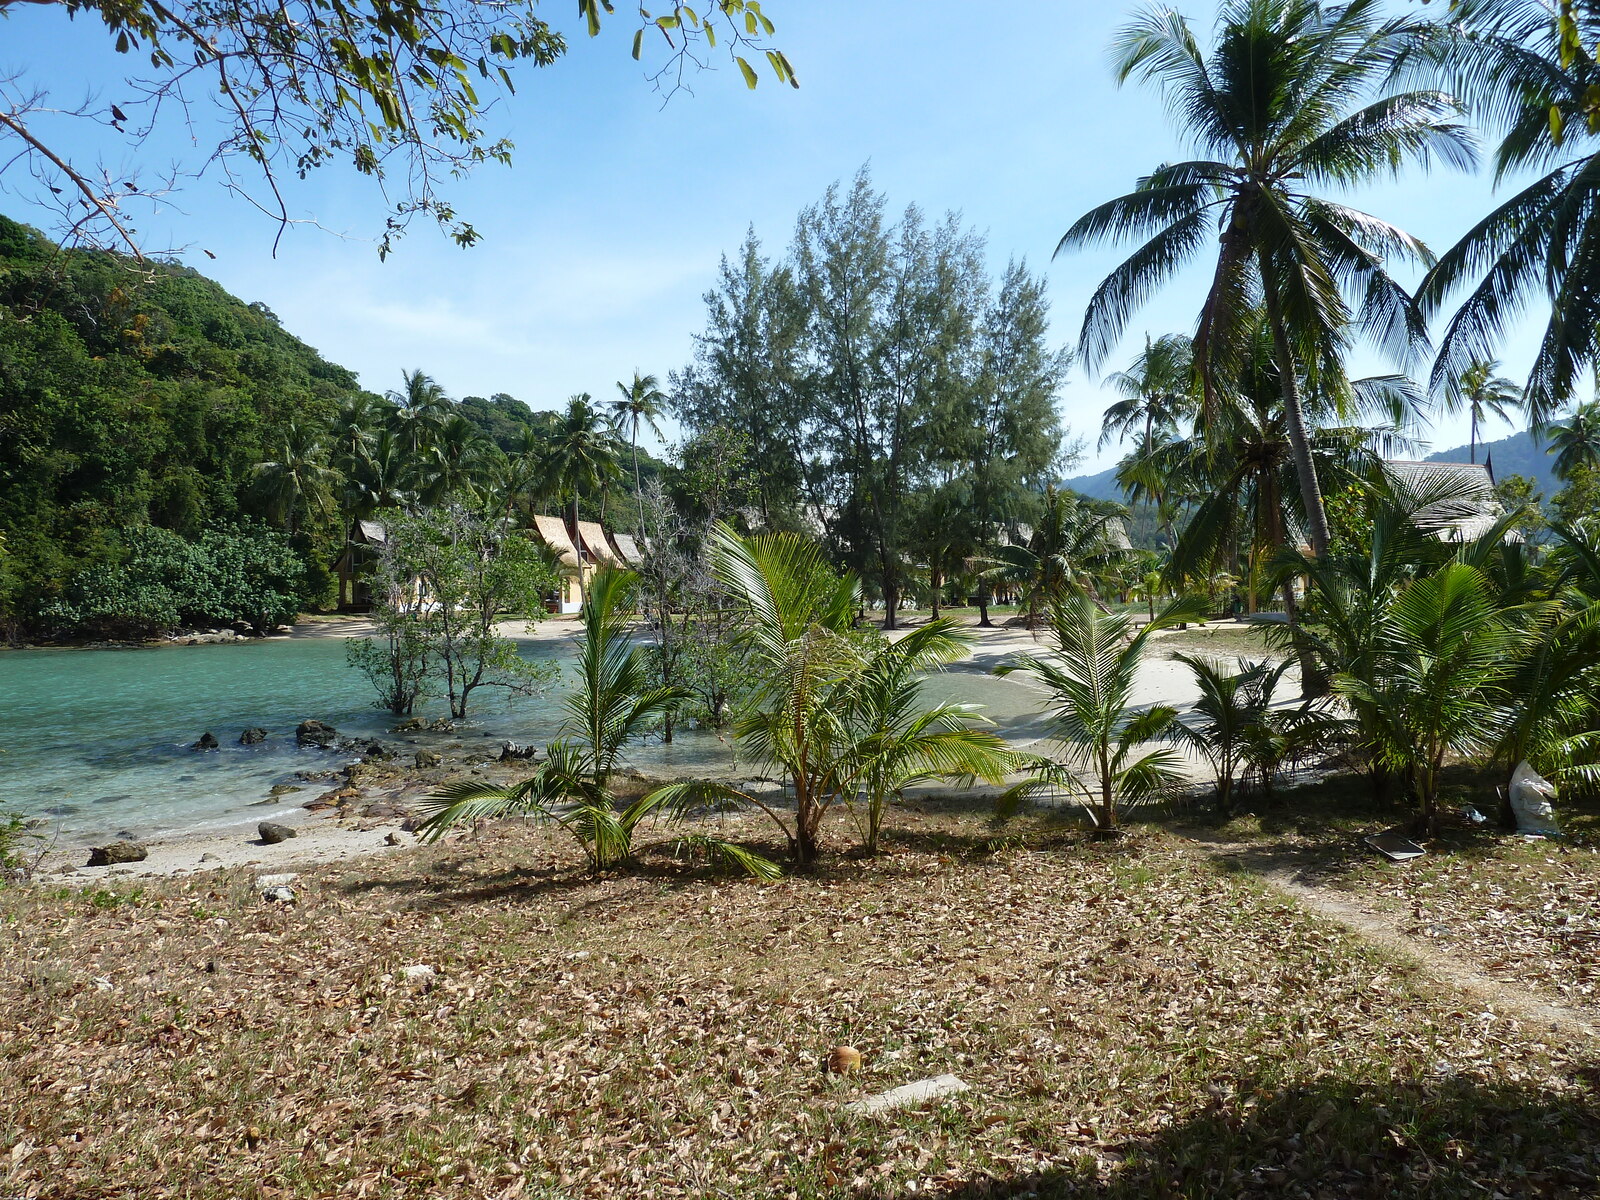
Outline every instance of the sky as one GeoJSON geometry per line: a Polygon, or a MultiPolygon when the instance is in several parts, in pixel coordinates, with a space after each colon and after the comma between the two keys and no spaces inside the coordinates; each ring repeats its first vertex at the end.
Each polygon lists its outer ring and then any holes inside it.
{"type": "MultiPolygon", "coordinates": [[[[1154,166],[1187,153],[1153,92],[1113,82],[1106,47],[1135,5],[1026,0],[1004,5],[940,0],[766,0],[765,9],[802,85],[796,91],[766,75],[752,92],[725,58],[665,102],[630,56],[631,29],[620,15],[594,40],[570,23],[570,53],[550,68],[522,70],[515,96],[498,102],[487,124],[517,143],[512,167],[485,166],[447,193],[483,241],[466,250],[419,222],[385,262],[376,253],[385,204],[366,180],[335,167],[286,188],[293,215],[317,223],[292,227],[273,253],[277,226],[226,192],[211,175],[189,183],[138,227],[146,247],[169,248],[245,300],[265,302],[287,328],[378,391],[400,386],[401,370],[423,369],[456,397],[506,392],[536,408],[554,408],[578,391],[609,399],[635,369],[662,376],[690,361],[721,255],[733,253],[752,226],[773,255],[787,247],[799,211],[866,164],[893,212],[913,202],[931,216],[953,210],[985,237],[994,272],[1016,257],[1047,277],[1055,341],[1075,345],[1086,299],[1128,249],[1051,255],[1063,231],[1088,208],[1124,192],[1154,166]]],[[[126,101],[128,60],[112,52],[104,29],[49,4],[8,6],[0,17],[0,75],[48,89],[55,107],[126,101]]],[[[1443,249],[1488,210],[1496,194],[1487,178],[1417,171],[1348,199],[1443,249]]],[[[41,117],[35,128],[79,161],[103,160],[114,171],[200,162],[209,126],[203,109],[191,130],[169,121],[137,152],[114,140],[104,127],[41,117]]],[[[1192,331],[1207,274],[1198,264],[1136,316],[1110,367],[1125,365],[1148,332],[1192,331]]],[[[1095,451],[1100,414],[1112,397],[1077,367],[1060,397],[1066,426],[1088,441],[1080,471],[1111,465],[1117,450],[1095,451]]],[[[1537,342],[1531,321],[1513,333],[1501,357],[1514,379],[1525,372],[1537,342]]],[[[41,225],[49,215],[26,206],[17,176],[0,175],[0,212],[41,225]]],[[[1435,449],[1466,442],[1466,417],[1442,418],[1428,437],[1435,449]]],[[[1208,39],[1213,3],[1178,4],[1208,39]]],[[[1388,369],[1372,355],[1357,354],[1357,373],[1388,369]]],[[[569,3],[549,3],[543,11],[560,28],[569,3]]]]}

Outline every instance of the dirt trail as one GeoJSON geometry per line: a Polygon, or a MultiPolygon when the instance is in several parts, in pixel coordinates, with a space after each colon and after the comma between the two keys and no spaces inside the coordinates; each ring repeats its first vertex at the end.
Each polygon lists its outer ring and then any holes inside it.
{"type": "Polygon", "coordinates": [[[1201,849],[1224,867],[1250,872],[1297,900],[1311,912],[1339,923],[1371,942],[1418,962],[1427,973],[1529,1025],[1545,1027],[1570,1040],[1583,1041],[1600,1048],[1600,1027],[1589,1014],[1526,988],[1517,987],[1484,973],[1471,962],[1449,953],[1426,940],[1403,933],[1389,919],[1367,912],[1346,892],[1307,882],[1298,871],[1272,861],[1271,853],[1256,845],[1200,842],[1201,849]]]}

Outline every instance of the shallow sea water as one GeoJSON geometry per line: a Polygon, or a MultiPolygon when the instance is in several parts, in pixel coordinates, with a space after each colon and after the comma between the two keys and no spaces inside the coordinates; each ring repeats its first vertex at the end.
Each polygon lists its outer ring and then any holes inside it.
{"type": "MultiPolygon", "coordinates": [[[[320,718],[350,737],[380,736],[393,743],[396,718],[372,706],[370,684],[345,662],[344,641],[336,638],[284,638],[233,644],[134,648],[36,649],[0,652],[0,808],[42,819],[62,835],[90,841],[123,835],[150,838],[181,831],[231,828],[290,813],[329,784],[299,781],[295,772],[337,768],[351,756],[295,748],[294,729],[302,719],[320,718]],[[256,747],[237,744],[241,731],[251,725],[266,728],[270,737],[256,747]],[[222,743],[216,752],[189,749],[208,730],[222,743]],[[306,788],[266,804],[275,783],[306,788]]],[[[542,745],[559,730],[564,683],[557,681],[543,695],[506,699],[501,692],[477,693],[474,715],[452,734],[406,734],[419,748],[482,740],[486,758],[496,756],[501,739],[542,745]]],[[[928,681],[928,695],[979,703],[1006,736],[1027,737],[1033,724],[1033,696],[1015,683],[960,668],[928,681]]],[[[630,747],[629,761],[646,772],[671,776],[735,769],[735,753],[728,741],[710,733],[688,729],[668,747],[655,742],[630,747]]],[[[566,663],[572,657],[571,643],[525,640],[518,646],[529,659],[566,663]]],[[[446,715],[442,699],[420,704],[419,717],[446,715]]]]}

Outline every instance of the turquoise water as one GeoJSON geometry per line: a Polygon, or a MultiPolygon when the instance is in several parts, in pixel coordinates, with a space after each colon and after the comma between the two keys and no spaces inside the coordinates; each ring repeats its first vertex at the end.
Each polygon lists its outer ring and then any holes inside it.
{"type": "MultiPolygon", "coordinates": [[[[20,650],[0,653],[0,807],[40,818],[74,837],[153,836],[176,830],[241,825],[289,812],[329,785],[296,780],[295,772],[339,767],[353,756],[295,747],[294,728],[308,717],[327,721],[346,736],[387,736],[397,718],[372,706],[373,692],[363,676],[346,666],[343,639],[306,638],[195,646],[20,650]],[[279,782],[307,788],[269,806],[257,806],[279,782]],[[239,733],[251,725],[270,730],[266,743],[239,746],[239,733]],[[219,738],[220,749],[203,753],[188,748],[207,730],[219,738]]],[[[506,700],[493,690],[476,693],[474,716],[453,735],[423,735],[423,744],[483,738],[487,753],[498,753],[498,738],[541,741],[558,721],[558,684],[549,695],[506,700]]],[[[571,653],[564,644],[524,642],[521,649],[528,658],[561,658],[571,653]]],[[[419,705],[418,716],[445,716],[448,706],[441,701],[419,705]]]]}
{"type": "MultiPolygon", "coordinates": [[[[125,836],[153,838],[180,830],[233,828],[290,813],[330,784],[300,781],[295,772],[336,768],[353,756],[295,748],[293,732],[299,722],[312,717],[333,724],[344,736],[418,742],[420,747],[482,741],[487,758],[497,754],[500,740],[544,744],[562,721],[560,681],[541,695],[510,699],[490,690],[474,695],[474,715],[452,734],[390,734],[396,718],[372,706],[370,684],[345,663],[344,641],[337,638],[290,638],[232,644],[138,648],[40,649],[0,652],[0,808],[40,818],[76,842],[125,836]],[[271,731],[264,744],[239,746],[239,733],[252,725],[271,731]],[[207,730],[219,739],[221,749],[200,753],[189,748],[207,730]],[[307,790],[271,800],[274,784],[301,785],[307,790]]],[[[1030,734],[1035,700],[1018,684],[959,669],[928,681],[929,695],[980,703],[1008,737],[1030,734]]],[[[681,731],[672,746],[652,744],[631,748],[629,759],[646,772],[674,775],[729,768],[735,760],[730,744],[712,733],[681,731]]],[[[520,641],[525,658],[561,662],[571,658],[570,642],[520,641]]],[[[421,703],[417,716],[444,716],[448,710],[442,700],[421,703]]]]}

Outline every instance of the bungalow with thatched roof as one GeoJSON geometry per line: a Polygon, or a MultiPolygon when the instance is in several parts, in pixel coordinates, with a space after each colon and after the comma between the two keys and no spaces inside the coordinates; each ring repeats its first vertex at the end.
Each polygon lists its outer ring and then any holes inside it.
{"type": "MultiPolygon", "coordinates": [[[[1488,464],[1408,461],[1385,462],[1385,470],[1396,490],[1417,500],[1427,501],[1431,497],[1439,497],[1422,505],[1412,518],[1416,526],[1439,540],[1447,542],[1468,542],[1485,536],[1506,512],[1495,491],[1495,480],[1488,464]]],[[[1523,541],[1520,531],[1506,531],[1505,541],[1523,541]]]]}
{"type": "Polygon", "coordinates": [[[533,534],[555,554],[561,577],[560,588],[549,605],[552,612],[568,614],[579,612],[581,605],[581,591],[593,569],[579,553],[561,518],[542,514],[533,515],[533,534]]]}
{"type": "Polygon", "coordinates": [[[607,565],[618,566],[625,565],[614,549],[602,525],[596,521],[576,521],[576,527],[574,540],[580,555],[588,565],[595,569],[607,565]]]}
{"type": "Polygon", "coordinates": [[[623,564],[631,568],[636,568],[642,565],[643,555],[637,539],[633,535],[612,533],[611,540],[619,558],[623,564]]]}

